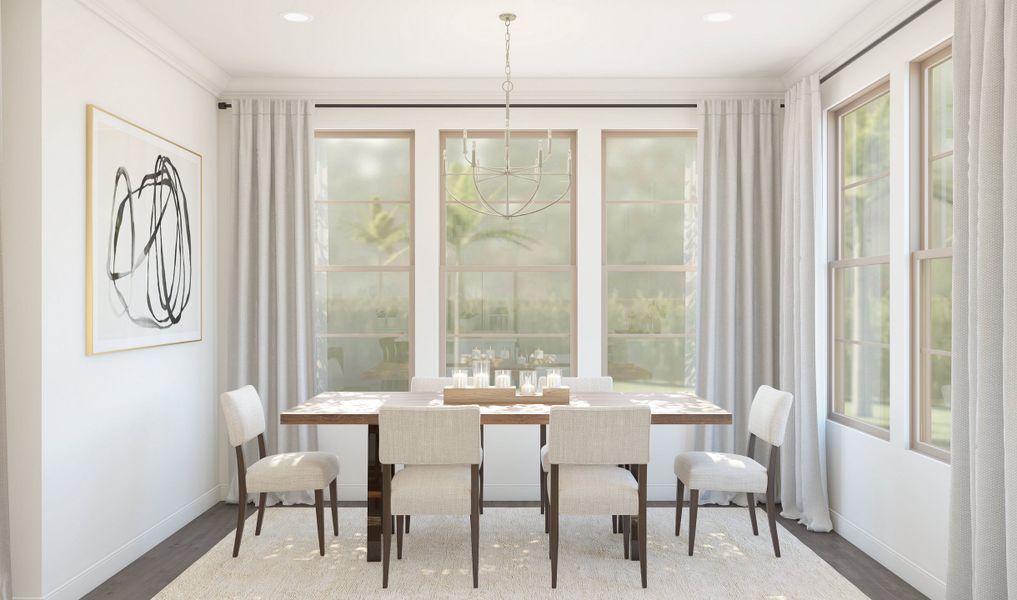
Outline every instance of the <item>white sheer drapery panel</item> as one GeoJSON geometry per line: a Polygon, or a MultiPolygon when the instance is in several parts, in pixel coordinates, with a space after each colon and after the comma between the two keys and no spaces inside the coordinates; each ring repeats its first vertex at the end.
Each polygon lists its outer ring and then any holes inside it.
{"type": "MultiPolygon", "coordinates": [[[[762,384],[777,385],[778,262],[782,116],[779,99],[709,99],[699,103],[698,183],[700,207],[698,267],[697,394],[734,413],[734,427],[697,427],[697,447],[712,451],[746,453],[749,408],[757,388],[762,384]]],[[[701,503],[729,504],[735,497],[734,493],[705,491],[700,496],[701,503]]]]}
{"type": "Polygon", "coordinates": [[[955,5],[954,70],[954,197],[952,383],[951,499],[947,589],[948,598],[996,599],[1017,597],[1017,361],[1017,2],[1010,0],[957,0],[955,5]]]}
{"type": "Polygon", "coordinates": [[[815,315],[816,204],[823,196],[819,175],[822,171],[822,140],[821,102],[818,75],[812,75],[795,84],[785,95],[781,190],[779,319],[779,389],[793,393],[795,398],[780,459],[780,493],[783,517],[798,520],[811,531],[831,531],[832,525],[829,508],[823,449],[820,444],[816,380],[815,315]]]}
{"type": "MultiPolygon", "coordinates": [[[[228,334],[228,388],[249,384],[255,387],[261,396],[266,412],[268,454],[313,450],[318,446],[314,427],[280,426],[279,413],[310,398],[313,387],[312,283],[313,279],[311,213],[312,209],[314,137],[312,121],[314,106],[309,100],[249,99],[232,100],[233,116],[235,192],[236,264],[228,334]]],[[[311,503],[310,492],[269,494],[269,503],[311,503]]],[[[237,501],[235,461],[230,461],[232,486],[227,500],[237,501]]],[[[257,455],[256,445],[249,442],[246,448],[247,464],[253,464],[257,455]]]]}
{"type": "MultiPolygon", "coordinates": [[[[8,487],[7,464],[6,414],[6,405],[4,363],[3,330],[2,317],[0,317],[0,600],[9,600],[13,597],[12,583],[8,487]]],[[[3,129],[2,111],[0,111],[0,152],[2,152],[3,129]]],[[[0,105],[3,98],[2,67],[0,67],[0,105]]],[[[2,315],[3,299],[2,283],[0,283],[0,315],[2,315]]],[[[2,35],[0,35],[0,48],[2,48],[2,35]]],[[[2,272],[0,272],[0,282],[2,282],[2,272]]]]}

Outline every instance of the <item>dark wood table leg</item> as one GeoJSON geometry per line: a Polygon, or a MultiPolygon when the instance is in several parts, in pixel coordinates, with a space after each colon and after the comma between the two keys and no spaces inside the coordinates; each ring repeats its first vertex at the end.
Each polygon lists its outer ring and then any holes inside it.
{"type": "MultiPolygon", "coordinates": [[[[624,533],[630,537],[630,547],[629,558],[633,561],[638,561],[640,557],[640,548],[638,532],[639,532],[639,515],[632,515],[627,523],[630,530],[624,533]]],[[[634,477],[638,479],[639,474],[637,465],[626,465],[634,477]]]]}
{"type": "Polygon", "coordinates": [[[368,425],[367,448],[367,482],[368,486],[367,501],[367,562],[381,562],[382,554],[382,470],[378,455],[379,445],[379,430],[378,425],[368,425]]]}

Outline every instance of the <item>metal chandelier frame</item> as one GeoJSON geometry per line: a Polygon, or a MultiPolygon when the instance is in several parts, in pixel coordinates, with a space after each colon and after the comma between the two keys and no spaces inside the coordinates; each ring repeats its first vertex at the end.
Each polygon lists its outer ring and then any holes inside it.
{"type": "Polygon", "coordinates": [[[517,16],[506,12],[498,17],[505,23],[505,80],[502,85],[505,96],[504,165],[499,167],[481,165],[477,157],[475,140],[470,143],[467,130],[463,130],[462,155],[468,169],[462,173],[452,173],[448,172],[447,149],[442,150],[442,175],[447,195],[460,205],[480,214],[510,218],[530,215],[550,208],[568,195],[572,186],[572,153],[569,147],[565,172],[545,172],[545,163],[552,155],[552,132],[548,129],[546,141],[547,146],[545,155],[544,139],[540,142],[535,163],[524,166],[512,166],[510,158],[511,143],[510,112],[511,107],[510,94],[514,87],[511,77],[510,50],[510,26],[517,16]],[[545,176],[552,177],[566,177],[566,185],[561,194],[549,202],[533,204],[545,176]],[[477,195],[478,202],[472,202],[461,199],[451,190],[450,181],[456,177],[467,177],[471,179],[477,195]],[[502,201],[495,201],[486,197],[480,185],[504,178],[504,211],[500,206],[502,201]],[[517,209],[512,209],[511,197],[512,182],[522,182],[533,186],[529,196],[517,209]]]}

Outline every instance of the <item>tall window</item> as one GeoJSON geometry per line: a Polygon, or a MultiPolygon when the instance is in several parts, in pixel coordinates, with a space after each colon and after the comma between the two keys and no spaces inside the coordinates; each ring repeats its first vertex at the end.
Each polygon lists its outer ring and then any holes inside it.
{"type": "Polygon", "coordinates": [[[316,388],[320,390],[406,390],[412,368],[412,288],[413,251],[412,236],[413,205],[412,134],[408,132],[317,132],[316,137],[316,183],[314,209],[314,287],[316,388]]]}
{"type": "Polygon", "coordinates": [[[951,52],[948,47],[920,64],[922,91],[922,140],[920,224],[919,247],[913,254],[916,288],[914,296],[915,322],[914,352],[916,415],[914,442],[916,447],[943,458],[949,457],[951,414],[952,256],[953,227],[952,218],[953,192],[953,68],[951,52]]]}
{"type": "Polygon", "coordinates": [[[695,387],[695,312],[696,268],[694,260],[696,238],[695,133],[605,132],[603,141],[604,255],[605,366],[607,374],[614,378],[616,389],[630,391],[646,390],[669,391],[688,389],[695,387]]]}
{"type": "MultiPolygon", "coordinates": [[[[441,181],[442,225],[445,242],[441,259],[442,289],[442,364],[446,373],[456,365],[467,365],[474,352],[494,355],[492,369],[517,370],[562,367],[565,374],[575,373],[575,290],[574,187],[564,199],[540,212],[512,219],[482,215],[450,199],[441,181]]],[[[500,132],[470,132],[471,139],[477,139],[477,155],[481,164],[496,165],[504,163],[502,138],[500,132]]],[[[517,165],[529,164],[536,158],[539,142],[547,132],[513,132],[511,161],[517,165]]],[[[545,169],[561,173],[566,170],[567,149],[575,144],[575,132],[555,131],[552,153],[545,169]]],[[[441,143],[448,155],[449,172],[465,172],[460,132],[442,132],[441,143]]],[[[565,190],[565,178],[548,178],[541,185],[534,203],[547,205],[565,190]]],[[[457,197],[467,202],[478,202],[474,184],[469,177],[454,177],[449,184],[457,197]]],[[[482,184],[487,198],[504,198],[504,181],[496,180],[482,184]]],[[[532,189],[511,187],[510,203],[518,207],[529,198],[532,189]]]]}
{"type": "Polygon", "coordinates": [[[831,266],[832,294],[832,412],[834,418],[884,437],[889,435],[889,249],[890,99],[888,85],[883,85],[858,97],[836,112],[838,154],[836,208],[836,245],[831,266]]]}

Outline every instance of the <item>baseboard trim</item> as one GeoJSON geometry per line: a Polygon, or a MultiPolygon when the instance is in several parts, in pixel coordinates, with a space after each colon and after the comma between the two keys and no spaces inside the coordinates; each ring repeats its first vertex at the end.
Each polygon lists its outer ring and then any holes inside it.
{"type": "Polygon", "coordinates": [[[138,535],[39,599],[30,599],[22,596],[17,600],[72,600],[80,598],[104,582],[185,525],[219,502],[223,486],[217,485],[138,535]]]}
{"type": "Polygon", "coordinates": [[[942,600],[946,598],[946,582],[898,552],[836,511],[830,510],[835,532],[908,583],[923,594],[934,600],[942,600]]]}

